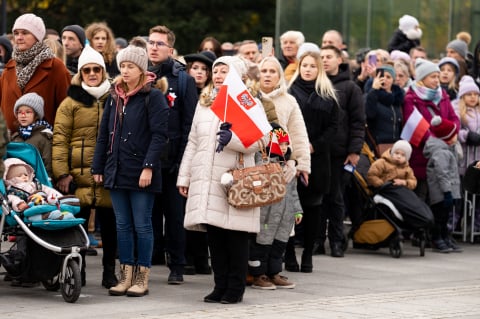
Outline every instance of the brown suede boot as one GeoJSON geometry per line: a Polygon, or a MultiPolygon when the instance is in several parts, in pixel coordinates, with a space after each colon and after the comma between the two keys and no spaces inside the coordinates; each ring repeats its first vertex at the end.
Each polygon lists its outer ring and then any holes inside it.
{"type": "Polygon", "coordinates": [[[149,268],[142,266],[138,266],[137,269],[133,283],[133,284],[126,292],[127,296],[133,296],[140,297],[148,294],[148,282],[149,278],[150,268],[149,268]]]}
{"type": "Polygon", "coordinates": [[[121,273],[121,277],[117,285],[109,289],[109,294],[111,295],[118,296],[125,295],[128,289],[132,286],[133,278],[133,273],[134,267],[135,266],[131,265],[122,264],[121,266],[120,264],[121,273]]]}

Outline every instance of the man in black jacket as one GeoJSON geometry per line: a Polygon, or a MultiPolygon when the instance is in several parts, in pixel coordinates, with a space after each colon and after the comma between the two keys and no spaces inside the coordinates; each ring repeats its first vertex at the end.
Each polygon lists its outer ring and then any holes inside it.
{"type": "Polygon", "coordinates": [[[184,65],[172,58],[175,39],[174,33],[165,26],[156,26],[150,29],[147,45],[148,56],[150,61],[149,71],[156,74],[158,83],[167,81],[167,89],[164,93],[169,107],[168,142],[167,148],[162,157],[162,194],[157,194],[152,214],[155,242],[152,264],[158,264],[163,252],[162,242],[163,232],[163,217],[165,217],[165,249],[167,253],[167,264],[170,270],[168,284],[182,284],[185,262],[185,230],[183,226],[185,203],[185,199],[179,194],[176,184],[178,169],[187,141],[198,97],[194,79],[186,73],[184,65]]]}
{"type": "MultiPolygon", "coordinates": [[[[342,64],[342,53],[337,47],[329,45],[321,48],[321,56],[324,68],[338,95],[340,110],[340,120],[337,133],[332,143],[331,152],[331,178],[330,193],[324,196],[322,212],[325,212],[325,219],[328,219],[328,234],[332,257],[344,257],[343,248],[345,241],[343,230],[343,223],[345,215],[345,207],[343,195],[347,178],[351,176],[345,171],[344,166],[349,164],[354,167],[357,165],[364,140],[365,124],[365,113],[363,97],[360,89],[350,78],[350,73],[347,64],[342,64]]],[[[322,240],[325,240],[325,227],[320,236],[323,236],[322,240]]]]}

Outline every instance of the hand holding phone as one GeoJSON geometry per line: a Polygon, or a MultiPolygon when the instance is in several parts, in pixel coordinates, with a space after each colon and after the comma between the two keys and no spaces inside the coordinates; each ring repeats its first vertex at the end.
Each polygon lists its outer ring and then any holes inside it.
{"type": "Polygon", "coordinates": [[[272,55],[273,45],[273,38],[271,37],[262,37],[262,58],[268,57],[268,56],[272,55]]]}

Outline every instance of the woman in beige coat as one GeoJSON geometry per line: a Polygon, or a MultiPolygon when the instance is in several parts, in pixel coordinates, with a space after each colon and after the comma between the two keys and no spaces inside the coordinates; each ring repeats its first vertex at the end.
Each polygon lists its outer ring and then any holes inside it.
{"type": "MultiPolygon", "coordinates": [[[[217,133],[220,129],[221,121],[210,109],[211,104],[214,99],[228,72],[234,68],[243,78],[247,70],[245,63],[238,57],[225,56],[216,60],[213,65],[213,76],[214,89],[204,91],[197,106],[187,144],[180,167],[177,185],[181,194],[187,198],[184,226],[187,230],[207,231],[215,284],[214,291],[204,298],[204,302],[238,303],[242,301],[246,283],[249,233],[257,233],[260,227],[259,218],[260,208],[242,209],[236,209],[228,204],[226,188],[220,181],[222,174],[237,166],[239,152],[244,153],[245,167],[254,166],[254,153],[259,150],[257,142],[246,149],[234,133],[222,152],[216,152],[217,144],[217,133]]],[[[268,134],[263,139],[266,143],[268,134]]]]}

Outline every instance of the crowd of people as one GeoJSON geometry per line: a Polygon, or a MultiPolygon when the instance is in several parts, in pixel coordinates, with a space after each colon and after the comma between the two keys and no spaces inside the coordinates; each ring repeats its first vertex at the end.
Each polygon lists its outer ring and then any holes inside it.
{"type": "MultiPolygon", "coordinates": [[[[378,159],[369,175],[370,187],[377,188],[388,182],[408,190],[434,217],[427,236],[434,251],[445,253],[462,251],[450,234],[458,225],[461,195],[461,180],[469,164],[475,161],[480,140],[479,57],[469,52],[471,38],[467,32],[461,32],[445,46],[445,58],[430,58],[421,44],[422,31],[416,18],[404,14],[386,49],[361,49],[352,60],[339,30],[329,30],[323,33],[322,43],[307,42],[301,31],[289,30],[281,35],[279,54],[264,52],[256,40],[247,39],[234,44],[207,37],[200,42],[197,52],[180,56],[175,49],[175,33],[166,26],[154,25],[145,37],[117,38],[106,22],[94,22],[87,26],[67,25],[59,33],[46,27],[41,17],[28,13],[16,18],[11,35],[0,37],[0,107],[11,141],[30,143],[38,148],[54,186],[61,193],[79,197],[81,209],[78,216],[97,224],[101,237],[103,274],[101,283],[111,295],[145,296],[152,265],[165,264],[169,269],[168,284],[183,284],[185,275],[213,274],[214,289],[204,298],[205,302],[237,303],[242,301],[247,283],[258,289],[294,288],[296,284],[280,274],[282,270],[312,273],[314,255],[329,252],[332,257],[344,257],[348,242],[344,230],[344,220],[349,217],[355,228],[361,219],[350,172],[345,169],[357,167],[365,142],[376,154],[378,159]],[[276,139],[282,151],[271,158],[281,163],[289,192],[282,202],[260,208],[238,209],[228,204],[222,175],[237,165],[240,152],[246,166],[254,166],[262,143],[273,149],[276,139]],[[248,147],[242,142],[231,124],[219,118],[211,108],[229,72],[237,73],[257,104],[262,106],[273,129],[248,147]],[[421,118],[428,125],[420,132],[414,124],[412,134],[406,133],[407,124],[421,118]],[[299,244],[303,249],[299,263],[294,250],[299,244]]],[[[86,284],[88,265],[87,251],[82,253],[82,285],[86,284]]],[[[475,228],[480,230],[479,212],[475,228]]]]}

